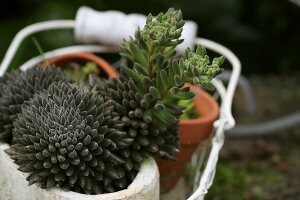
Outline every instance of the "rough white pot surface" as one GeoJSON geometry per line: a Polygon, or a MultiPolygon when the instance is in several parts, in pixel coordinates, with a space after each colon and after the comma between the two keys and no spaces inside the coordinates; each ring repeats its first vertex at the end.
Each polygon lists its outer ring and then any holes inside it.
{"type": "Polygon", "coordinates": [[[4,151],[5,149],[9,148],[9,145],[0,143],[0,200],[159,200],[159,174],[157,166],[153,158],[148,159],[142,163],[141,169],[134,181],[129,185],[127,189],[118,192],[106,194],[96,195],[86,195],[73,192],[68,192],[57,189],[45,190],[47,189],[42,189],[35,185],[28,186],[28,182],[26,180],[27,174],[21,172],[17,169],[17,165],[13,161],[4,151]]]}

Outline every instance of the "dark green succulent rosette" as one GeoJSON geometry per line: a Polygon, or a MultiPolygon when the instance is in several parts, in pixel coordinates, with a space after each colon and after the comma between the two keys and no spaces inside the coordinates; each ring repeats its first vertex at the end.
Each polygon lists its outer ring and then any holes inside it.
{"type": "Polygon", "coordinates": [[[19,166],[19,170],[30,174],[27,178],[30,184],[39,183],[41,187],[49,188],[53,186],[88,194],[98,194],[108,192],[113,192],[125,188],[130,182],[126,176],[125,171],[121,165],[124,161],[116,152],[126,148],[132,143],[132,139],[127,137],[123,129],[123,124],[120,120],[119,114],[115,111],[111,101],[106,101],[100,96],[70,83],[59,82],[51,84],[48,89],[36,94],[23,108],[14,123],[12,148],[8,152],[19,166]]]}
{"type": "MultiPolygon", "coordinates": [[[[104,96],[107,101],[112,100],[117,111],[121,116],[121,120],[124,125],[123,129],[133,141],[129,147],[119,152],[119,155],[126,160],[123,167],[128,171],[133,170],[138,170],[140,165],[144,158],[147,158],[155,154],[159,154],[162,156],[167,155],[167,152],[171,151],[175,148],[178,148],[178,139],[176,134],[178,127],[178,121],[174,120],[172,123],[166,124],[162,124],[155,122],[151,116],[146,114],[147,104],[147,96],[145,97],[139,92],[132,79],[128,79],[121,75],[120,77],[109,80],[94,80],[94,89],[104,96]]],[[[179,116],[182,114],[181,109],[173,109],[172,113],[179,116]]]]}
{"type": "Polygon", "coordinates": [[[13,122],[16,118],[18,113],[20,113],[23,103],[29,100],[36,93],[43,89],[47,89],[51,83],[59,81],[71,81],[66,76],[62,70],[58,68],[50,66],[46,68],[42,68],[37,66],[26,71],[22,71],[18,70],[10,74],[4,76],[0,82],[0,88],[1,92],[0,99],[0,141],[4,141],[10,143],[12,135],[11,133],[13,128],[13,122]]]}

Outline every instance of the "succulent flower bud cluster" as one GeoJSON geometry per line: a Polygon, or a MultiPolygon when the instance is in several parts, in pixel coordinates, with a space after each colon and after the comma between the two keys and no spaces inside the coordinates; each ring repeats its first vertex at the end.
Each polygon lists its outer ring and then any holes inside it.
{"type": "Polygon", "coordinates": [[[180,68],[184,70],[182,74],[187,76],[188,77],[183,77],[188,80],[190,76],[191,77],[194,84],[199,84],[203,87],[208,90],[213,90],[214,88],[212,84],[211,85],[211,80],[217,75],[223,71],[224,70],[220,68],[220,65],[224,63],[225,58],[222,56],[213,59],[212,63],[210,64],[209,58],[206,54],[206,51],[204,47],[200,46],[198,46],[195,53],[193,51],[192,53],[190,49],[187,49],[183,57],[179,62],[180,68]]]}
{"type": "Polygon", "coordinates": [[[177,39],[181,36],[181,33],[183,29],[184,22],[182,16],[182,14],[180,10],[169,9],[165,14],[161,13],[156,17],[155,18],[150,14],[147,18],[146,24],[143,29],[139,32],[138,32],[144,40],[153,40],[154,45],[159,46],[157,45],[164,46],[172,46],[180,44],[183,40],[181,40],[177,39]]]}
{"type": "Polygon", "coordinates": [[[24,72],[19,70],[12,73],[4,76],[0,82],[0,120],[0,141],[11,142],[11,134],[13,127],[13,121],[16,119],[17,115],[21,110],[22,105],[31,98],[34,94],[43,89],[47,89],[50,84],[54,82],[61,81],[70,81],[65,75],[61,69],[53,67],[42,68],[38,66],[28,70],[24,72]]]}
{"type": "Polygon", "coordinates": [[[12,149],[9,151],[16,163],[20,166],[19,170],[30,173],[27,179],[30,184],[38,182],[43,187],[51,187],[55,186],[90,194],[97,194],[105,192],[111,192],[122,189],[129,183],[126,177],[125,169],[120,165],[125,162],[116,152],[129,146],[133,142],[123,130],[123,124],[119,119],[119,114],[114,110],[111,101],[104,101],[104,98],[96,94],[69,83],[59,82],[51,85],[48,89],[36,94],[22,109],[21,113],[14,123],[13,138],[13,142],[12,149]]]}

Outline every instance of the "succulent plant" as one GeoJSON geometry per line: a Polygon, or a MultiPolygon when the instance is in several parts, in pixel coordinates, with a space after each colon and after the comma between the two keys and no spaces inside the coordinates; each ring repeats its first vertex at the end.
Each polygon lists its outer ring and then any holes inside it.
{"type": "Polygon", "coordinates": [[[215,58],[211,64],[204,48],[198,45],[196,52],[187,49],[183,57],[176,57],[175,47],[183,41],[180,38],[184,23],[181,12],[178,10],[169,9],[165,14],[160,13],[155,19],[149,14],[146,24],[142,30],[138,30],[135,35],[135,39],[131,38],[128,41],[124,40],[121,46],[121,54],[127,61],[126,65],[121,67],[120,76],[111,80],[103,81],[93,84],[94,89],[97,90],[108,99],[113,100],[116,104],[116,109],[120,114],[125,130],[134,140],[126,154],[127,157],[136,162],[142,161],[144,157],[157,154],[168,159],[174,159],[174,152],[178,151],[178,135],[177,135],[179,120],[184,108],[177,103],[181,100],[189,100],[195,95],[189,91],[189,87],[183,87],[185,83],[196,84],[207,89],[214,89],[210,82],[216,75],[222,71],[219,66],[223,63],[224,57],[215,58]],[[128,156],[134,153],[134,156],[128,156]]]}
{"type": "MultiPolygon", "coordinates": [[[[13,80],[13,78],[17,72],[15,71],[14,71],[10,74],[5,74],[4,76],[0,77],[0,100],[1,102],[1,98],[3,94],[4,89],[10,82],[12,78],[13,80]]],[[[4,127],[5,123],[3,120],[0,120],[0,134],[1,133],[4,133],[5,131],[4,127]]],[[[0,142],[1,140],[1,134],[0,135],[0,142]]],[[[1,113],[0,115],[0,119],[1,119],[1,113]]]]}
{"type": "Polygon", "coordinates": [[[196,84],[207,89],[214,89],[210,81],[221,71],[220,66],[224,61],[223,57],[215,58],[211,63],[203,47],[198,46],[196,52],[187,49],[183,57],[176,57],[175,47],[182,42],[180,38],[184,22],[180,10],[169,9],[165,14],[160,14],[154,19],[150,14],[143,29],[137,30],[135,39],[124,40],[121,46],[121,56],[125,58],[127,62],[121,67],[120,76],[109,80],[104,80],[95,78],[90,82],[91,88],[84,88],[69,82],[60,70],[35,68],[25,73],[18,73],[12,80],[4,78],[2,82],[9,81],[8,86],[0,86],[4,93],[0,98],[0,125],[4,126],[4,131],[0,132],[0,139],[7,139],[12,129],[13,147],[7,151],[19,166],[20,171],[29,173],[27,179],[30,184],[37,183],[42,187],[58,187],[82,193],[95,194],[118,191],[127,187],[135,177],[144,158],[154,155],[158,155],[167,159],[174,159],[174,153],[179,150],[178,131],[179,123],[184,107],[178,103],[183,100],[190,100],[194,95],[184,83],[196,84]]]}
{"type": "Polygon", "coordinates": [[[15,71],[11,74],[5,75],[0,83],[0,94],[1,92],[0,101],[0,141],[11,142],[11,134],[13,127],[13,122],[16,118],[17,114],[21,111],[22,104],[27,101],[37,92],[48,87],[51,83],[59,81],[70,81],[65,75],[61,69],[53,67],[42,68],[38,66],[28,70],[24,72],[19,70],[15,71]]]}
{"type": "Polygon", "coordinates": [[[3,94],[3,90],[6,85],[9,84],[9,83],[12,78],[13,76],[14,78],[14,74],[18,72],[14,71],[10,74],[5,74],[4,76],[0,77],[0,98],[3,94]]]}
{"type": "Polygon", "coordinates": [[[111,101],[104,101],[104,98],[90,91],[85,90],[73,84],[69,83],[60,82],[51,84],[48,89],[36,94],[23,108],[14,123],[12,149],[8,151],[19,166],[19,171],[30,173],[27,179],[30,184],[38,182],[43,187],[49,188],[54,186],[89,194],[97,194],[107,192],[112,192],[126,187],[129,182],[126,177],[125,170],[121,166],[124,162],[115,152],[124,149],[132,143],[132,139],[127,137],[123,129],[123,124],[119,119],[119,114],[114,110],[111,101]]]}

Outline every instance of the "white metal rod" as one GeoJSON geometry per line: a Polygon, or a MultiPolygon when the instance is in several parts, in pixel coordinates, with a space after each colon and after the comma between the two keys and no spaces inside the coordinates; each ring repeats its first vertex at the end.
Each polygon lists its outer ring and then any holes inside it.
{"type": "MultiPolygon", "coordinates": [[[[222,147],[224,142],[224,138],[214,137],[213,140],[212,148],[210,152],[208,160],[202,176],[200,182],[200,184],[198,188],[187,200],[198,200],[203,199],[203,198],[207,192],[207,190],[211,185],[212,184],[218,159],[219,152],[222,147]]],[[[220,136],[223,134],[224,136],[224,126],[225,121],[222,121],[219,125],[219,126],[216,130],[216,135],[220,136]]]]}
{"type": "Polygon", "coordinates": [[[20,69],[24,71],[35,66],[36,65],[48,59],[58,56],[71,53],[83,52],[100,53],[106,53],[117,52],[118,50],[118,48],[110,46],[96,45],[78,45],[74,46],[71,46],[58,49],[52,51],[46,52],[42,55],[32,58],[23,64],[21,65],[20,69]]]}
{"type": "Polygon", "coordinates": [[[59,29],[74,28],[75,26],[75,21],[73,20],[55,20],[51,21],[41,22],[34,24],[33,24],[24,28],[20,31],[16,35],[8,49],[0,66],[0,77],[4,75],[10,64],[16,52],[23,40],[31,34],[46,30],[55,29],[59,29]]]}

